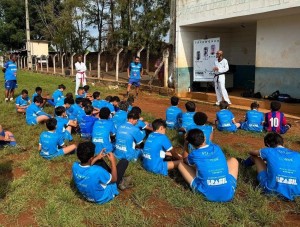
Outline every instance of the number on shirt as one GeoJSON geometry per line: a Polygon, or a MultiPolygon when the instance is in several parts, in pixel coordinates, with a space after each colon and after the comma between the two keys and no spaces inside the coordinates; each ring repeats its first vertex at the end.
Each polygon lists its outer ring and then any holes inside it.
{"type": "Polygon", "coordinates": [[[271,118],[269,119],[271,127],[278,127],[279,125],[279,120],[276,116],[275,118],[271,118]]]}

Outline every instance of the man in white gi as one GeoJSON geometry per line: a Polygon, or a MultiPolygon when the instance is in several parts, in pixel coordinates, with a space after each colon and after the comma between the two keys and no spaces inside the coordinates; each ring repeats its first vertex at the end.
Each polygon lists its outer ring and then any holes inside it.
{"type": "Polygon", "coordinates": [[[76,82],[75,95],[77,95],[78,87],[79,89],[80,85],[81,83],[83,87],[84,86],[86,85],[86,73],[85,73],[87,69],[85,64],[86,63],[82,62],[82,56],[78,56],[77,60],[79,60],[75,63],[76,75],[76,82]]]}
{"type": "Polygon", "coordinates": [[[232,104],[231,103],[229,99],[227,91],[225,87],[225,74],[229,69],[228,61],[224,58],[223,57],[223,51],[219,50],[216,54],[217,59],[215,62],[215,67],[214,65],[213,70],[215,73],[214,80],[215,90],[217,98],[216,106],[217,105],[219,105],[222,100],[222,96],[227,103],[228,101],[228,104],[232,104]]]}

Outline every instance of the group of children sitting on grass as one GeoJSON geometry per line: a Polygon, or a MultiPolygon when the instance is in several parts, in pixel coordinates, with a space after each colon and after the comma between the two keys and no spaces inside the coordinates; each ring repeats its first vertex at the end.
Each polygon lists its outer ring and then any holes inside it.
{"type": "MultiPolygon", "coordinates": [[[[207,123],[207,115],[202,112],[196,112],[195,102],[189,101],[185,104],[186,110],[185,114],[178,106],[179,98],[171,97],[171,106],[166,111],[166,120],[156,119],[150,124],[141,118],[141,109],[133,105],[134,101],[133,97],[129,97],[127,101],[121,101],[117,96],[113,97],[109,96],[101,101],[100,92],[94,92],[92,96],[82,88],[74,101],[73,95],[69,93],[64,96],[65,85],[60,85],[51,98],[42,96],[42,89],[37,87],[31,104],[26,90],[17,98],[16,105],[17,111],[25,114],[27,125],[35,125],[44,121],[48,130],[41,133],[39,141],[40,155],[47,160],[76,151],[79,161],[73,164],[72,171],[75,184],[78,190],[87,200],[101,204],[108,202],[119,194],[118,189],[123,190],[132,186],[131,177],[123,177],[130,161],[140,160],[144,169],[155,174],[168,175],[168,170],[177,168],[192,190],[203,195],[208,201],[225,202],[233,199],[237,183],[239,162],[244,166],[257,165],[258,179],[264,192],[280,195],[287,199],[291,200],[300,195],[300,176],[299,172],[300,158],[299,153],[283,147],[283,139],[278,133],[284,133],[292,126],[287,123],[283,113],[279,112],[280,102],[271,102],[271,112],[266,114],[259,112],[257,103],[251,103],[251,110],[247,112],[245,121],[240,123],[235,122],[234,116],[228,108],[228,102],[220,102],[220,110],[216,115],[216,128],[221,131],[235,132],[239,128],[260,133],[264,129],[269,132],[264,139],[266,148],[256,151],[251,151],[248,159],[239,161],[235,158],[226,158],[220,147],[212,142],[213,136],[213,127],[207,123]],[[181,154],[176,152],[166,134],[166,129],[177,130],[180,136],[184,136],[184,148],[181,154]],[[78,133],[86,142],[64,146],[65,141],[72,141],[72,133],[78,133]],[[55,117],[43,112],[42,107],[47,102],[55,107],[55,117]],[[109,161],[110,165],[105,162],[104,157],[109,161]]],[[[15,141],[12,134],[4,131],[0,127],[2,139],[12,138],[11,142],[15,141]]]]}

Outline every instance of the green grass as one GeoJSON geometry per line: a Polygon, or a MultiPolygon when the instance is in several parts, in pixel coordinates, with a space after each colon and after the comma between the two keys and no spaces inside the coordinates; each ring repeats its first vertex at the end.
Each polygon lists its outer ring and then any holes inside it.
{"type": "MultiPolygon", "coordinates": [[[[255,179],[256,174],[254,169],[246,169],[240,168],[240,172],[236,194],[233,202],[221,204],[205,201],[201,195],[193,194],[176,169],[170,172],[170,177],[158,176],[144,171],[139,162],[130,164],[126,174],[133,176],[135,187],[120,195],[116,199],[105,205],[95,205],[84,200],[75,190],[71,178],[71,165],[77,159],[75,155],[65,156],[52,161],[46,161],[40,157],[37,150],[39,134],[45,129],[45,125],[31,126],[26,125],[24,116],[15,113],[14,104],[1,101],[0,106],[1,110],[0,115],[1,123],[4,128],[13,132],[21,148],[6,148],[0,151],[0,215],[4,214],[7,220],[0,221],[0,225],[6,223],[13,225],[20,222],[15,221],[20,215],[28,212],[39,226],[159,226],[163,225],[178,226],[209,226],[213,225],[250,226],[272,225],[276,223],[289,212],[299,213],[300,206],[298,201],[288,209],[284,207],[276,212],[269,206],[280,199],[264,196],[257,187],[257,183],[255,179]],[[22,171],[21,175],[17,177],[13,176],[16,170],[22,171]]],[[[41,86],[45,92],[51,93],[56,89],[57,85],[63,83],[67,88],[66,92],[73,92],[75,84],[68,78],[51,76],[24,72],[20,72],[18,81],[19,85],[17,92],[27,88],[31,97],[36,86],[41,86]]],[[[249,146],[242,141],[232,146],[224,145],[223,149],[226,155],[247,157],[239,151],[249,150],[249,146]]],[[[175,147],[181,146],[184,138],[178,136],[176,131],[168,130],[167,134],[175,147]]],[[[92,92],[99,89],[103,98],[108,94],[116,95],[103,85],[102,87],[92,87],[92,92]]],[[[237,136],[248,139],[257,138],[257,134],[238,131],[237,136]]],[[[152,114],[142,112],[144,119],[150,122],[155,119],[152,114]]],[[[299,136],[295,136],[288,139],[291,143],[299,140],[299,136]]],[[[54,113],[52,108],[46,106],[45,111],[49,113],[54,113]]],[[[0,86],[0,94],[4,93],[3,86],[0,86]]],[[[80,139],[75,137],[76,142],[80,139]]],[[[3,78],[0,82],[3,85],[3,78]]]]}

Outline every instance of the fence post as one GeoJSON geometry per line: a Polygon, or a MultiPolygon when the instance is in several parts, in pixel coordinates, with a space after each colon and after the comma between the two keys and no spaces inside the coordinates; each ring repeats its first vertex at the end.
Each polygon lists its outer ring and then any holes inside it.
{"type": "Polygon", "coordinates": [[[35,69],[37,73],[38,71],[38,58],[39,57],[35,56],[35,69]]]}
{"type": "Polygon", "coordinates": [[[55,59],[57,55],[56,53],[53,57],[53,66],[54,70],[53,73],[56,74],[56,68],[55,59]]]}
{"type": "Polygon", "coordinates": [[[90,62],[89,65],[89,77],[91,77],[92,64],[90,62]]]}
{"type": "Polygon", "coordinates": [[[138,50],[137,55],[139,58],[141,53],[141,52],[144,48],[144,46],[143,46],[138,50]]]}
{"type": "Polygon", "coordinates": [[[147,51],[146,64],[146,71],[149,72],[149,65],[150,51],[149,44],[147,47],[147,51]]]}
{"type": "Polygon", "coordinates": [[[20,65],[21,67],[19,68],[23,69],[24,68],[23,65],[23,56],[21,56],[20,59],[20,65]]]}
{"type": "Polygon", "coordinates": [[[164,68],[164,87],[167,88],[168,86],[168,65],[169,51],[170,50],[166,49],[163,54],[164,68]]]}
{"type": "Polygon", "coordinates": [[[98,56],[97,69],[97,76],[99,80],[100,78],[101,64],[101,56],[100,56],[103,51],[99,51],[101,52],[98,52],[98,56]]]}
{"type": "Polygon", "coordinates": [[[46,55],[46,68],[48,74],[49,71],[49,55],[46,55]]]}
{"type": "Polygon", "coordinates": [[[119,72],[119,57],[120,53],[124,50],[123,49],[122,47],[117,53],[116,66],[116,81],[118,81],[118,77],[119,75],[118,76],[119,72]]]}
{"type": "Polygon", "coordinates": [[[43,56],[42,54],[40,59],[41,69],[41,73],[43,70],[43,56]]]}
{"type": "Polygon", "coordinates": [[[61,57],[61,63],[62,71],[62,75],[66,75],[64,73],[64,66],[63,59],[65,55],[65,53],[63,53],[61,57]]]}
{"type": "Polygon", "coordinates": [[[74,59],[73,59],[76,54],[77,53],[73,53],[72,55],[71,53],[71,76],[75,75],[74,74],[74,65],[73,67],[74,63],[74,59]]]}
{"type": "Polygon", "coordinates": [[[84,63],[86,66],[86,57],[89,53],[89,51],[87,51],[84,55],[84,63]]]}
{"type": "Polygon", "coordinates": [[[26,58],[28,57],[24,56],[23,61],[24,68],[26,68],[26,58]]]}

